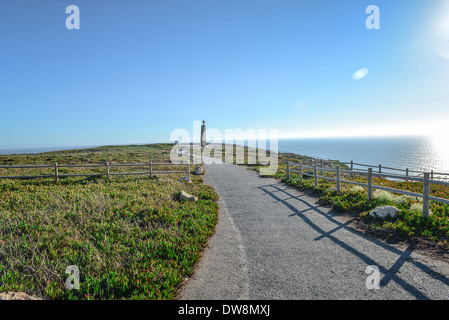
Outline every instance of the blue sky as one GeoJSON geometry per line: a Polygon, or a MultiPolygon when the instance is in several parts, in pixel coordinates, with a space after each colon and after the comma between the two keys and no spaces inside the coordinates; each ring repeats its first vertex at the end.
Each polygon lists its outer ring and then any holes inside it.
{"type": "Polygon", "coordinates": [[[281,137],[296,136],[381,135],[434,133],[442,128],[449,117],[449,1],[317,0],[122,0],[71,0],[39,1],[7,0],[0,3],[0,113],[0,148],[51,146],[70,146],[158,142],[169,141],[171,131],[182,127],[192,132],[193,121],[206,120],[208,126],[219,130],[232,129],[277,129],[281,137]],[[66,7],[73,4],[80,8],[80,30],[69,30],[65,27],[66,7]],[[380,30],[367,30],[365,7],[374,4],[380,8],[380,30]],[[369,71],[365,77],[355,81],[353,74],[362,69],[369,71]]]}

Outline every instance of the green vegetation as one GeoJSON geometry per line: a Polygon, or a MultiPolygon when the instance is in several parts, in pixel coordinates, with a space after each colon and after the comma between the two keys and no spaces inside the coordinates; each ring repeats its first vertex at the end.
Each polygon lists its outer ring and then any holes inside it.
{"type": "MultiPolygon", "coordinates": [[[[320,197],[319,203],[330,206],[335,211],[344,214],[356,215],[367,225],[368,229],[391,237],[395,236],[408,238],[413,237],[424,238],[433,242],[447,246],[447,242],[449,238],[449,206],[444,204],[432,201],[430,203],[431,213],[430,217],[426,219],[422,217],[422,199],[401,195],[375,189],[372,200],[368,199],[366,188],[343,183],[341,193],[336,191],[336,182],[318,179],[318,187],[314,186],[314,179],[304,175],[303,181],[299,183],[298,174],[292,174],[288,181],[285,174],[282,179],[284,182],[305,191],[309,191],[320,197]],[[395,219],[389,218],[384,220],[370,217],[369,212],[376,207],[390,205],[397,207],[401,211],[395,219]]],[[[373,178],[373,184],[420,193],[422,192],[422,183],[406,181],[405,182],[393,181],[381,178],[373,178]]],[[[449,187],[438,185],[431,185],[431,195],[443,198],[449,198],[449,187]]],[[[366,183],[366,178],[356,177],[346,177],[343,179],[366,183]]]]}
{"type": "MultiPolygon", "coordinates": [[[[177,181],[184,173],[154,176],[151,180],[148,175],[119,177],[62,178],[56,183],[53,178],[0,180],[0,291],[24,291],[52,299],[175,299],[184,278],[192,275],[201,253],[213,231],[218,217],[217,195],[212,188],[203,184],[200,176],[191,175],[192,184],[177,181]],[[67,290],[64,285],[68,275],[64,272],[69,265],[77,265],[80,271],[80,289],[67,290]],[[176,196],[182,189],[198,197],[198,202],[180,202],[176,196]]],[[[100,163],[107,161],[114,163],[130,163],[169,162],[169,151],[172,145],[154,145],[107,147],[26,155],[0,156],[0,165],[29,164],[51,164],[57,162],[61,164],[100,163]]],[[[0,175],[23,174],[40,174],[47,169],[5,169],[0,171],[0,175]]],[[[67,168],[70,172],[104,170],[88,168],[79,169],[67,168]]],[[[119,171],[136,169],[120,167],[119,171]]]]}
{"type": "Polygon", "coordinates": [[[62,151],[58,151],[35,154],[0,155],[0,164],[4,165],[27,164],[31,165],[36,164],[52,164],[56,162],[62,164],[94,164],[105,163],[106,161],[119,163],[146,162],[152,161],[155,162],[161,162],[169,160],[169,152],[174,144],[150,144],[148,145],[107,146],[83,149],[77,149],[62,151]]]}

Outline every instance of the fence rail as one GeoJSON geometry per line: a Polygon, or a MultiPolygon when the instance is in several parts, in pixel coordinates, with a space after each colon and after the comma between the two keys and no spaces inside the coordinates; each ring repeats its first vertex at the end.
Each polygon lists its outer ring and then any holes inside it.
{"type": "Polygon", "coordinates": [[[430,200],[442,203],[449,205],[449,199],[430,196],[430,185],[435,184],[449,186],[449,182],[434,179],[432,172],[422,172],[423,177],[415,176],[408,176],[409,170],[403,170],[407,173],[404,175],[387,173],[383,173],[381,166],[364,165],[368,167],[367,171],[355,170],[352,166],[356,163],[350,162],[351,169],[342,169],[338,166],[335,168],[323,167],[324,163],[321,159],[319,168],[317,162],[312,162],[313,165],[307,165],[311,162],[301,163],[303,162],[296,163],[287,161],[287,178],[291,179],[291,173],[298,173],[300,183],[304,175],[314,177],[314,184],[318,187],[318,179],[322,179],[336,182],[337,191],[341,192],[341,183],[352,184],[362,186],[367,188],[367,194],[370,201],[373,196],[373,188],[406,195],[423,199],[423,216],[427,218],[430,214],[430,200]],[[373,177],[388,178],[399,180],[407,180],[419,182],[423,183],[423,192],[419,193],[376,185],[373,184],[373,177]],[[367,177],[367,183],[346,180],[342,180],[341,174],[347,174],[351,176],[357,175],[367,177]],[[323,176],[323,171],[333,172],[337,173],[335,178],[323,176]],[[378,172],[373,172],[373,168],[379,168],[378,172]],[[313,170],[313,173],[305,171],[306,170],[313,170]],[[291,169],[293,168],[299,168],[299,170],[291,169]]]}
{"type": "MultiPolygon", "coordinates": [[[[338,163],[343,164],[348,166],[351,171],[355,171],[368,172],[368,168],[372,168],[375,175],[378,176],[385,171],[405,173],[405,176],[412,178],[415,177],[422,177],[426,171],[413,170],[408,168],[403,169],[399,168],[395,168],[381,165],[374,165],[358,163],[351,160],[350,162],[344,162],[338,161],[338,163]],[[360,167],[362,168],[357,168],[357,166],[360,167]]],[[[312,165],[312,166],[316,164],[322,167],[327,164],[336,163],[336,160],[330,160],[317,159],[309,161],[302,163],[312,165]]],[[[449,180],[449,173],[437,172],[430,170],[430,178],[432,179],[449,180]]],[[[412,180],[411,178],[407,180],[412,180]]]]}
{"type": "Polygon", "coordinates": [[[30,175],[8,176],[0,176],[0,179],[23,179],[46,178],[54,178],[56,182],[60,177],[85,177],[106,176],[109,180],[111,176],[128,175],[149,175],[150,179],[155,174],[187,173],[188,178],[190,179],[190,163],[185,164],[165,163],[152,163],[154,162],[131,164],[133,163],[114,164],[107,162],[103,164],[92,164],[78,165],[60,164],[56,163],[52,165],[24,165],[0,166],[0,169],[29,169],[54,168],[54,174],[42,175],[30,175]],[[105,167],[105,173],[79,174],[61,174],[59,171],[60,168],[97,168],[100,167],[105,167]],[[110,167],[148,167],[148,171],[134,172],[110,172],[110,167]],[[186,170],[162,171],[153,171],[153,166],[186,166],[186,170]]]}

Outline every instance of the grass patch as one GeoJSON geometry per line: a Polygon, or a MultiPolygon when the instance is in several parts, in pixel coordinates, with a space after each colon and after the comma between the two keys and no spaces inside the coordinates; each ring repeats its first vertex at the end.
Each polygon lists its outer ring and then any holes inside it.
{"type": "MultiPolygon", "coordinates": [[[[192,184],[177,181],[183,174],[171,174],[150,179],[146,176],[119,178],[63,178],[56,182],[52,179],[14,180],[0,180],[0,291],[24,291],[52,299],[174,299],[185,277],[192,275],[201,253],[213,231],[218,217],[217,195],[212,188],[203,184],[201,177],[192,175],[192,184]],[[65,272],[68,265],[77,265],[80,271],[80,289],[66,290],[65,283],[68,276],[65,272]],[[199,198],[197,202],[179,202],[174,196],[183,189],[199,198]]],[[[170,145],[147,145],[149,146],[106,147],[83,150],[56,152],[34,155],[2,156],[1,164],[17,164],[80,163],[82,158],[87,163],[97,163],[105,160],[118,163],[148,161],[168,162],[170,145]]]]}

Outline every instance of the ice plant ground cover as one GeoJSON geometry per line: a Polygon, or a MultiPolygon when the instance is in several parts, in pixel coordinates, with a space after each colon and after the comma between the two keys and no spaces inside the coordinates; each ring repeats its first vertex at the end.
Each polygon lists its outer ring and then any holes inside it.
{"type": "MultiPolygon", "coordinates": [[[[375,190],[372,200],[368,199],[366,188],[360,187],[356,188],[352,185],[342,184],[342,192],[338,193],[335,189],[335,182],[318,179],[318,187],[315,187],[313,178],[305,176],[301,184],[297,175],[292,175],[288,181],[285,173],[282,178],[287,184],[295,186],[303,190],[311,190],[320,196],[320,203],[331,206],[336,212],[356,214],[373,230],[386,232],[389,236],[416,237],[424,238],[433,242],[447,246],[449,238],[449,206],[440,202],[430,201],[431,216],[425,220],[422,216],[422,199],[406,196],[384,191],[375,190]],[[369,216],[369,212],[378,206],[391,205],[401,210],[396,219],[374,219],[369,216]]],[[[382,178],[373,178],[373,184],[401,190],[406,190],[422,194],[422,183],[409,181],[394,181],[382,178]]],[[[434,196],[449,199],[449,187],[440,185],[431,185],[430,195],[434,196]]],[[[356,177],[345,177],[345,180],[367,183],[366,178],[354,176],[356,177]]]]}
{"type": "MultiPolygon", "coordinates": [[[[152,177],[140,176],[114,177],[108,181],[105,177],[75,178],[62,178],[57,182],[52,178],[20,180],[0,180],[0,291],[22,291],[53,299],[174,299],[185,278],[193,274],[194,266],[213,231],[218,217],[217,195],[211,187],[203,184],[200,176],[191,175],[192,183],[178,182],[183,173],[152,177]],[[69,265],[76,265],[80,272],[80,289],[68,290],[65,285],[68,275],[64,272],[69,265]],[[177,196],[182,189],[198,197],[198,202],[180,202],[177,196]]],[[[171,144],[121,147],[104,147],[84,150],[64,151],[33,155],[0,156],[0,164],[6,164],[97,163],[107,161],[118,163],[168,162],[171,144]]],[[[27,173],[38,174],[40,169],[27,169],[27,173]]],[[[120,171],[133,169],[120,168],[120,171]]]]}

